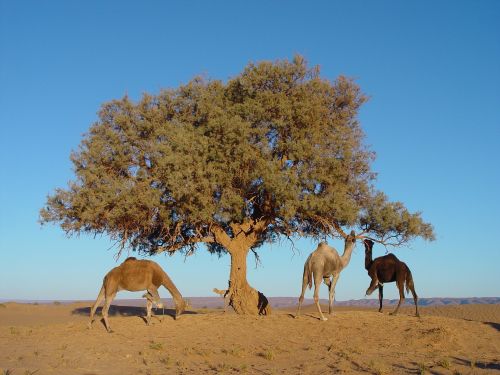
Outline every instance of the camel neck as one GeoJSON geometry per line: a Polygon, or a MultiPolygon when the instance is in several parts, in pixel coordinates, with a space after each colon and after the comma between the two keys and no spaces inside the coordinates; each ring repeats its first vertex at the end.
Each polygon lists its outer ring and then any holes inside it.
{"type": "Polygon", "coordinates": [[[175,285],[171,280],[169,276],[165,273],[164,272],[162,283],[163,286],[169,291],[173,298],[176,303],[176,304],[181,302],[182,300],[182,296],[180,292],[178,290],[175,285]]]}
{"type": "Polygon", "coordinates": [[[367,271],[370,267],[373,261],[371,252],[365,252],[365,268],[367,271]]]}
{"type": "Polygon", "coordinates": [[[341,257],[342,267],[343,268],[344,268],[349,264],[354,246],[354,243],[349,243],[349,244],[345,246],[344,252],[341,257]]]}

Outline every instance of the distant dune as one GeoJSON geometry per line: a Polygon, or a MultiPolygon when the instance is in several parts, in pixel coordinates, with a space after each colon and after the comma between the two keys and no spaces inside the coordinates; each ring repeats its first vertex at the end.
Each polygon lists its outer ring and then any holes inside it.
{"type": "MultiPolygon", "coordinates": [[[[419,298],[419,305],[424,306],[447,306],[477,304],[500,304],[500,297],[479,297],[451,298],[436,297],[432,298],[419,298]]],[[[215,309],[223,307],[223,299],[220,297],[186,297],[193,308],[206,308],[215,309]]],[[[358,300],[338,301],[334,302],[336,306],[378,307],[378,299],[360,299],[358,300]]],[[[268,297],[273,308],[287,308],[297,305],[298,297],[268,297]]],[[[94,301],[70,300],[61,300],[57,301],[51,300],[24,300],[2,299],[0,297],[0,302],[36,303],[41,304],[63,303],[64,304],[76,302],[87,302],[91,303],[94,301]]],[[[144,299],[117,299],[113,301],[113,305],[132,306],[142,306],[145,304],[144,299]]],[[[396,305],[399,299],[384,299],[384,306],[396,305]]],[[[406,305],[413,305],[413,298],[406,298],[406,305]]],[[[172,298],[161,298],[169,304],[173,304],[172,298]]],[[[305,298],[304,304],[312,304],[314,300],[305,298]]],[[[328,304],[328,300],[322,299],[319,303],[328,304]]]]}

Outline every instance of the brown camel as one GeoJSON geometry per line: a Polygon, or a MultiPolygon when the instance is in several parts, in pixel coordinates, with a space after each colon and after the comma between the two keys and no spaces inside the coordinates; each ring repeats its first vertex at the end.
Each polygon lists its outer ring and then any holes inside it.
{"type": "Polygon", "coordinates": [[[400,299],[396,308],[390,315],[396,315],[400,306],[405,300],[404,287],[406,284],[406,292],[411,291],[414,299],[416,310],[416,316],[419,317],[418,306],[418,297],[414,288],[414,284],[411,272],[407,265],[399,260],[394,254],[389,254],[372,260],[372,255],[373,241],[368,239],[364,239],[365,253],[365,267],[372,280],[370,285],[366,292],[369,296],[378,286],[379,292],[379,312],[382,312],[383,290],[384,283],[391,282],[396,282],[399,291],[400,299]]]}
{"type": "Polygon", "coordinates": [[[315,283],[314,296],[314,301],[317,307],[320,316],[320,320],[326,321],[319,304],[319,289],[322,279],[329,289],[329,314],[332,314],[333,303],[335,294],[335,289],[340,273],[349,263],[356,239],[354,231],[352,231],[345,239],[344,253],[340,257],[335,249],[331,247],[325,242],[321,242],[315,251],[311,253],[305,263],[303,275],[302,289],[297,310],[296,317],[300,316],[300,311],[307,285],[311,289],[313,278],[315,283]]]}
{"type": "Polygon", "coordinates": [[[138,291],[146,290],[148,292],[144,296],[147,300],[147,315],[146,324],[150,324],[152,306],[155,302],[159,308],[163,307],[158,292],[159,286],[163,285],[170,293],[175,301],[176,309],[176,313],[175,318],[178,319],[180,315],[184,310],[187,303],[183,300],[182,296],[170,278],[158,264],[149,260],[138,260],[133,257],[129,257],[123,263],[109,271],[104,278],[102,287],[98,296],[90,312],[90,321],[87,327],[92,328],[95,311],[104,298],[105,300],[102,313],[107,331],[112,332],[108,320],[108,312],[111,302],[115,297],[117,292],[121,290],[138,291]]]}

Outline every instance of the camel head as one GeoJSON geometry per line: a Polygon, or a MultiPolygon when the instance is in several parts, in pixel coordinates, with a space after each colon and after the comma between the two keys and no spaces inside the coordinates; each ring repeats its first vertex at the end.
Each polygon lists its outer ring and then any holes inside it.
{"type": "Polygon", "coordinates": [[[363,243],[364,243],[365,248],[365,252],[368,253],[368,252],[371,253],[372,251],[373,246],[374,242],[372,240],[368,239],[364,239],[363,243]]]}
{"type": "Polygon", "coordinates": [[[356,239],[356,235],[354,231],[355,230],[352,230],[349,235],[345,238],[346,244],[350,242],[353,243],[355,243],[356,239]]]}

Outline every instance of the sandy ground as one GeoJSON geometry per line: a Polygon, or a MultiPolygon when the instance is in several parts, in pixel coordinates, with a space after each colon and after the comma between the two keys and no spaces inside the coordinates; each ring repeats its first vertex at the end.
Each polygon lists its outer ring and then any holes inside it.
{"type": "Polygon", "coordinates": [[[0,305],[0,375],[57,374],[210,374],[214,373],[239,374],[317,374],[344,373],[399,374],[467,374],[500,373],[500,305],[470,305],[421,308],[421,318],[414,317],[411,306],[405,307],[399,316],[389,316],[390,306],[382,314],[373,309],[338,307],[328,321],[320,322],[312,306],[306,306],[301,317],[295,320],[291,313],[295,310],[274,310],[271,317],[247,317],[215,310],[198,309],[189,311],[177,322],[171,317],[172,311],[167,309],[163,317],[160,310],[149,328],[143,320],[144,308],[129,306],[112,306],[110,320],[114,333],[108,334],[98,319],[91,330],[87,330],[89,303],[78,303],[67,305],[35,305],[6,303],[0,305]]]}

